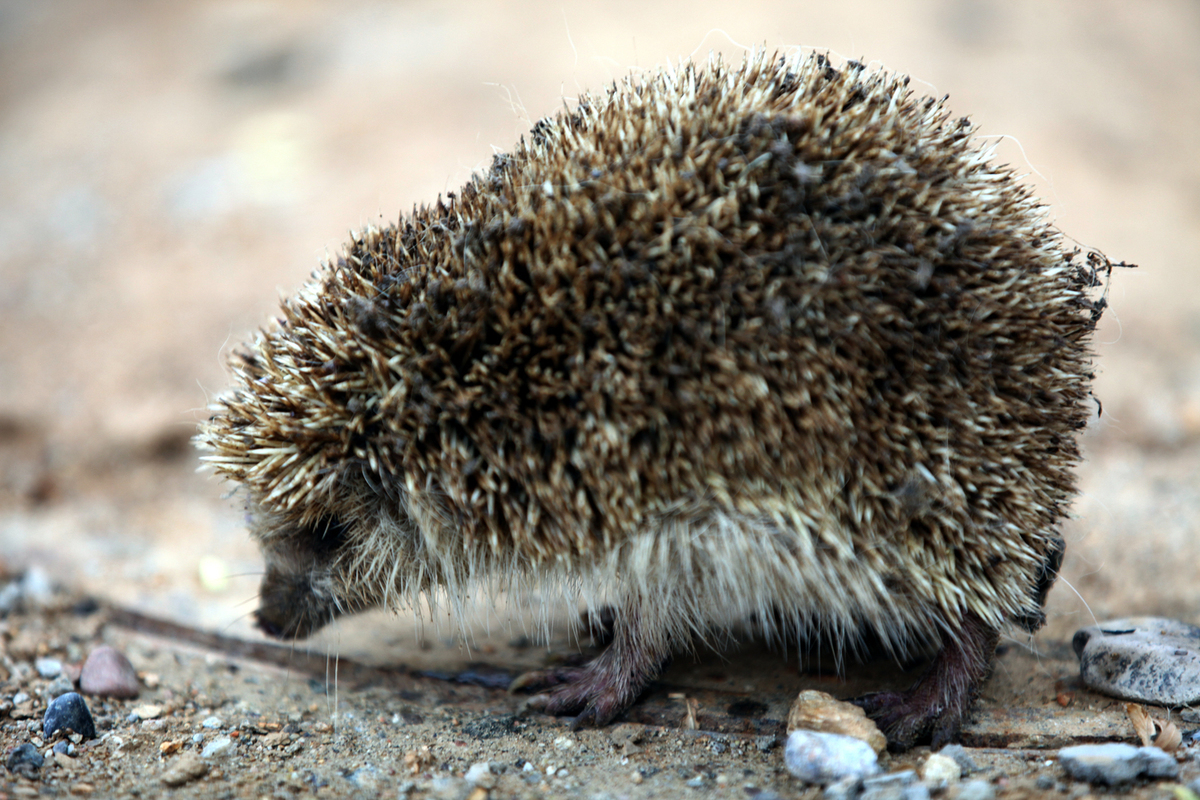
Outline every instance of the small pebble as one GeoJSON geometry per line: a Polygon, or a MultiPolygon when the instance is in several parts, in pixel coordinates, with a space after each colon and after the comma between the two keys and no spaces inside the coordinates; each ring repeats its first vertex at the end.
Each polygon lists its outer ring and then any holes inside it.
{"type": "Polygon", "coordinates": [[[207,773],[209,768],[202,758],[191,751],[187,751],[173,758],[168,767],[160,777],[161,782],[170,787],[177,787],[201,777],[207,773]]]}
{"type": "Polygon", "coordinates": [[[696,775],[684,783],[690,788],[699,789],[705,787],[705,782],[704,777],[700,775],[696,775]]]}
{"type": "Polygon", "coordinates": [[[358,788],[368,791],[374,792],[380,787],[381,777],[381,773],[375,768],[369,765],[366,765],[346,775],[347,779],[358,788]]]}
{"type": "Polygon", "coordinates": [[[777,736],[772,735],[765,735],[756,737],[755,742],[756,749],[762,752],[767,752],[775,748],[778,744],[777,736]]]}
{"type": "Polygon", "coordinates": [[[951,757],[939,753],[935,753],[930,755],[921,767],[920,776],[923,783],[931,790],[936,791],[943,790],[952,784],[958,783],[961,778],[962,770],[958,763],[951,757]]]}
{"type": "Polygon", "coordinates": [[[59,676],[63,670],[63,665],[59,660],[50,658],[38,658],[35,662],[35,668],[40,676],[47,679],[52,679],[59,676]]]}
{"type": "Polygon", "coordinates": [[[979,770],[978,767],[971,758],[966,748],[959,744],[951,744],[944,747],[938,752],[942,755],[952,758],[959,766],[963,776],[979,770]]]}
{"type": "Polygon", "coordinates": [[[21,598],[21,587],[19,581],[11,581],[0,588],[0,615],[5,615],[11,613],[16,609],[21,598]]]}
{"type": "Polygon", "coordinates": [[[204,742],[204,736],[200,733],[195,733],[191,738],[193,743],[200,744],[204,742]]]}
{"type": "Polygon", "coordinates": [[[69,729],[79,734],[86,739],[96,738],[96,731],[94,721],[85,701],[78,693],[70,692],[55,698],[48,705],[43,718],[43,737],[49,739],[56,731],[69,729]]]}
{"type": "Polygon", "coordinates": [[[136,698],[141,690],[136,672],[127,658],[113,647],[101,646],[92,651],[83,666],[80,678],[80,688],[86,694],[119,698],[136,698]]]}
{"type": "Polygon", "coordinates": [[[140,704],[132,709],[130,714],[129,721],[134,722],[141,720],[149,720],[158,718],[165,710],[162,705],[154,704],[140,704]]]}
{"type": "Polygon", "coordinates": [[[843,735],[801,730],[794,730],[788,737],[785,749],[785,765],[790,773],[806,783],[817,784],[830,784],[846,778],[865,777],[877,774],[879,770],[876,754],[870,745],[859,739],[843,735]]]}
{"type": "Polygon", "coordinates": [[[826,800],[857,800],[862,791],[862,779],[858,778],[846,778],[829,785],[825,788],[822,797],[826,800]]]}
{"type": "Polygon", "coordinates": [[[994,800],[995,796],[995,791],[992,785],[988,781],[977,779],[962,783],[954,800],[994,800]]]}
{"type": "Polygon", "coordinates": [[[862,791],[857,800],[929,800],[930,795],[929,789],[919,781],[916,773],[911,770],[903,771],[864,779],[862,791]]]}
{"type": "Polygon", "coordinates": [[[235,748],[232,738],[228,737],[221,737],[210,741],[203,749],[201,756],[206,759],[223,757],[233,752],[235,748]]]}
{"type": "Polygon", "coordinates": [[[19,705],[24,703],[30,699],[30,695],[24,691],[14,694],[11,701],[15,705],[19,705]]]}
{"type": "Polygon", "coordinates": [[[37,772],[43,765],[45,759],[32,743],[25,743],[13,749],[8,755],[6,762],[6,768],[10,772],[29,779],[35,779],[37,772]]]}
{"type": "Polygon", "coordinates": [[[225,726],[221,718],[214,716],[210,716],[201,721],[201,727],[208,729],[219,729],[225,726]]]}
{"type": "Polygon", "coordinates": [[[60,741],[55,743],[52,749],[54,753],[60,753],[66,755],[70,755],[70,750],[72,746],[70,742],[65,740],[60,741]]]}
{"type": "Polygon", "coordinates": [[[490,789],[495,786],[496,778],[487,762],[479,762],[474,764],[469,768],[464,777],[466,781],[475,785],[490,789]]]}
{"type": "Polygon", "coordinates": [[[58,675],[47,687],[44,695],[51,699],[67,693],[75,691],[75,687],[66,675],[58,675]]]}
{"type": "Polygon", "coordinates": [[[1075,746],[1061,749],[1058,754],[1060,763],[1073,779],[1113,786],[1130,782],[1141,776],[1152,778],[1175,778],[1178,773],[1178,765],[1174,758],[1157,747],[1137,747],[1121,743],[1100,744],[1075,746]]]}

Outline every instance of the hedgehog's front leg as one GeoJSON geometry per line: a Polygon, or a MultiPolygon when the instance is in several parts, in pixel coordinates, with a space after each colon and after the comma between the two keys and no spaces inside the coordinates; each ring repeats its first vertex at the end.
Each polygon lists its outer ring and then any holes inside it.
{"type": "Polygon", "coordinates": [[[862,707],[877,723],[893,750],[905,750],[921,741],[930,741],[934,749],[956,740],[969,708],[990,668],[999,636],[998,630],[986,624],[972,613],[966,613],[957,633],[943,635],[943,646],[930,666],[913,687],[904,692],[884,692],[867,695],[850,701],[862,707]]]}
{"type": "Polygon", "coordinates": [[[557,715],[577,713],[572,729],[586,723],[604,725],[628,708],[646,687],[661,671],[670,654],[664,636],[650,634],[638,610],[627,610],[612,620],[612,641],[599,656],[582,667],[557,667],[529,672],[518,677],[510,687],[510,691],[529,691],[538,692],[526,702],[529,708],[557,715]]]}

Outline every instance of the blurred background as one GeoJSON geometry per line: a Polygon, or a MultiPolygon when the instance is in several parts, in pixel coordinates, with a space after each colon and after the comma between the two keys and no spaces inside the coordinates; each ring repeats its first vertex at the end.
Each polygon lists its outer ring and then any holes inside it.
{"type": "Polygon", "coordinates": [[[848,2],[481,2],[0,0],[0,559],[11,571],[36,566],[52,578],[184,624],[256,637],[248,622],[261,564],[226,486],[201,473],[189,440],[209,398],[227,385],[225,358],[359,226],[388,221],[459,186],[543,117],[627,73],[716,52],[736,62],[748,47],[817,49],[912,75],[916,91],[941,96],[999,142],[997,157],[1026,174],[1070,238],[1141,268],[1116,274],[1097,344],[1104,415],[1088,430],[1078,517],[1069,524],[1066,579],[1052,592],[1050,636],[1064,637],[1096,617],[1157,612],[1200,622],[1200,274],[1200,3],[1177,1],[852,0],[848,2]]]}

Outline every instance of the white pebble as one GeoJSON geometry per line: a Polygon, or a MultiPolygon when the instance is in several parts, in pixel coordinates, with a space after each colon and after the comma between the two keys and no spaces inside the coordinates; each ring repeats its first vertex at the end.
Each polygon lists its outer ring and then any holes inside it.
{"type": "Polygon", "coordinates": [[[229,737],[220,737],[212,741],[205,746],[201,754],[204,759],[223,757],[233,752],[235,748],[233,740],[229,737]]]}
{"type": "Polygon", "coordinates": [[[477,762],[470,767],[464,776],[467,782],[468,782],[487,789],[494,787],[496,780],[496,776],[491,771],[488,762],[477,762]]]}
{"type": "Polygon", "coordinates": [[[789,734],[785,750],[785,765],[790,773],[804,782],[814,784],[829,784],[848,778],[863,778],[877,774],[880,770],[875,752],[866,742],[849,736],[804,730],[797,730],[789,734]]]}
{"type": "Polygon", "coordinates": [[[956,796],[956,800],[994,800],[995,796],[995,791],[992,785],[988,781],[979,779],[963,782],[956,796]]]}
{"type": "Polygon", "coordinates": [[[216,716],[210,716],[202,721],[201,726],[208,729],[219,729],[225,726],[222,719],[216,716]]]}
{"type": "Polygon", "coordinates": [[[61,662],[56,659],[48,658],[38,658],[35,662],[35,667],[39,675],[44,678],[51,679],[56,677],[62,672],[63,666],[61,662]]]}
{"type": "Polygon", "coordinates": [[[959,782],[962,771],[960,766],[952,757],[935,753],[930,755],[921,768],[920,775],[923,782],[932,790],[937,791],[945,789],[950,785],[959,782]]]}

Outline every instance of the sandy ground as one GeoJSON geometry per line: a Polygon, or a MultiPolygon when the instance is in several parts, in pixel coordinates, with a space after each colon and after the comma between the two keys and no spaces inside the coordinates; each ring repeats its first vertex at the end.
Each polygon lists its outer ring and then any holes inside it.
{"type": "MultiPolygon", "coordinates": [[[[227,384],[224,357],[361,224],[397,215],[454,188],[562,103],[629,72],[715,51],[737,60],[745,46],[804,47],[883,62],[999,137],[998,158],[1018,166],[1054,210],[1059,226],[1080,243],[1141,266],[1117,276],[1097,343],[1104,414],[1088,429],[1077,518],[1069,524],[1065,576],[1050,596],[1049,625],[1026,660],[1028,641],[1016,642],[988,696],[998,707],[1046,703],[1072,669],[1061,648],[1077,627],[1108,616],[1155,613],[1197,622],[1200,601],[1200,338],[1200,5],[1170,2],[1042,2],[626,3],[115,2],[108,0],[0,2],[0,558],[11,573],[36,565],[72,591],[197,629],[258,641],[248,622],[261,563],[223,486],[199,474],[188,441],[209,397],[227,384]]],[[[421,646],[413,620],[381,616],[345,622],[310,645],[366,666],[458,670],[477,658],[516,669],[542,662],[545,648],[508,648],[524,628],[483,614],[466,650],[454,626],[428,626],[421,646]]],[[[254,701],[262,719],[282,725],[329,725],[334,701],[285,666],[263,682],[286,696],[254,701]]],[[[759,750],[752,744],[722,751],[704,790],[736,792],[747,782],[786,794],[800,790],[783,775],[779,750],[759,750]]],[[[189,713],[237,706],[250,684],[223,667],[229,649],[210,643],[183,657],[173,693],[211,684],[225,687],[189,713]],[[204,679],[183,674],[191,657],[204,679]]],[[[623,777],[606,787],[602,766],[621,752],[606,738],[588,746],[599,767],[592,778],[521,792],[643,794],[671,788],[623,777]]],[[[171,643],[100,623],[79,635],[42,638],[79,647],[113,636],[129,646],[138,669],[158,671],[171,643]]],[[[714,656],[694,669],[712,669],[764,693],[759,659],[726,662],[714,656]]],[[[406,707],[398,694],[362,695],[348,682],[344,698],[391,720],[406,707]]],[[[470,713],[510,714],[515,709],[503,694],[475,687],[470,713]]],[[[261,789],[231,766],[203,792],[246,794],[261,789]]],[[[454,735],[440,714],[423,712],[411,743],[454,735]]],[[[490,753],[478,746],[431,777],[449,777],[490,753]]],[[[349,775],[367,761],[329,752],[324,763],[349,775]]],[[[555,720],[540,719],[535,737],[553,752],[555,720]]],[[[46,611],[43,630],[62,633],[63,617],[46,611]]],[[[137,787],[118,775],[102,785],[113,793],[137,787]]],[[[664,684],[699,692],[692,674],[664,684]]],[[[375,768],[409,748],[396,743],[375,768]]],[[[416,692],[447,692],[427,679],[416,692]]],[[[375,789],[396,794],[391,775],[375,789]]],[[[659,723],[673,702],[662,692],[659,723]]],[[[240,670],[266,669],[252,658],[240,670]]]]}

